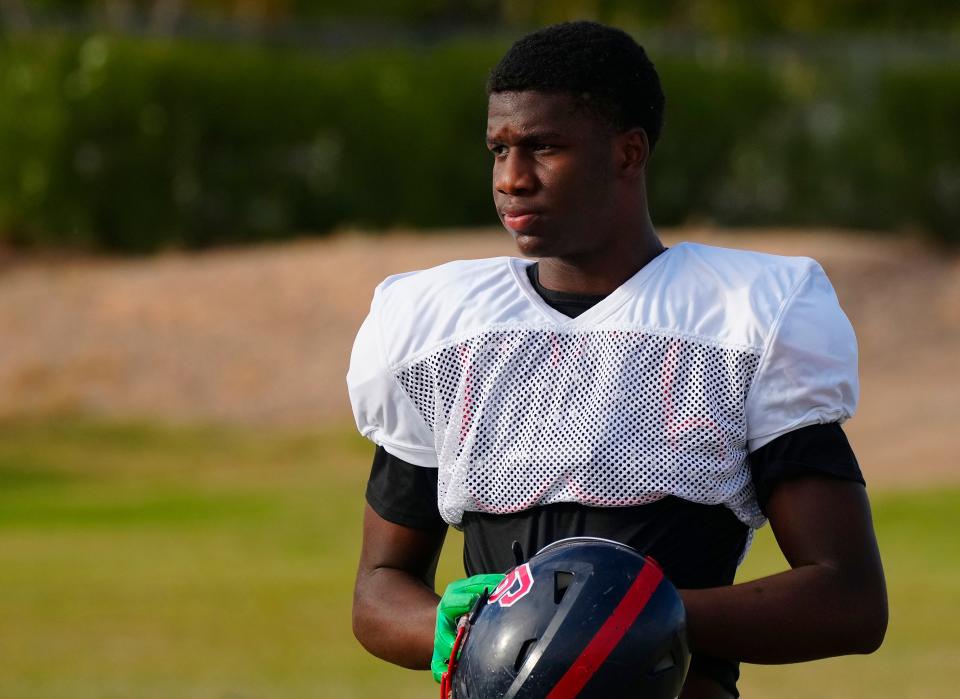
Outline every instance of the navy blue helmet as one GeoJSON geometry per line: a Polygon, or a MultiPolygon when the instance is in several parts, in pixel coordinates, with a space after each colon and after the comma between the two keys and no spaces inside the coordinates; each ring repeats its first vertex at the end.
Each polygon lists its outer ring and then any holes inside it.
{"type": "Polygon", "coordinates": [[[465,622],[458,655],[445,685],[450,696],[443,699],[555,699],[627,696],[643,699],[675,699],[680,693],[689,664],[685,611],[677,590],[665,577],[657,564],[628,546],[601,538],[575,537],[550,544],[525,563],[510,570],[501,585],[480,599],[465,622]]]}

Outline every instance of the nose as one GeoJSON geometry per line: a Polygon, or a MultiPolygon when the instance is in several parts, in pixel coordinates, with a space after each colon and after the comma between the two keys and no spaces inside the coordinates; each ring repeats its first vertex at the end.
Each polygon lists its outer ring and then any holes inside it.
{"type": "Polygon", "coordinates": [[[514,196],[528,194],[535,191],[537,182],[532,163],[520,149],[512,148],[504,155],[495,161],[493,175],[495,189],[502,194],[514,196]]]}

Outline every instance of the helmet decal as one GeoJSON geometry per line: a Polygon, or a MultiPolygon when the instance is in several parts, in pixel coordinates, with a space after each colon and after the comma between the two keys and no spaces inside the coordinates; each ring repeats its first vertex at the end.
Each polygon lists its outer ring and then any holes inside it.
{"type": "Polygon", "coordinates": [[[488,604],[496,603],[503,607],[510,607],[529,593],[532,588],[534,581],[528,562],[511,570],[492,592],[488,600],[488,604]]]}

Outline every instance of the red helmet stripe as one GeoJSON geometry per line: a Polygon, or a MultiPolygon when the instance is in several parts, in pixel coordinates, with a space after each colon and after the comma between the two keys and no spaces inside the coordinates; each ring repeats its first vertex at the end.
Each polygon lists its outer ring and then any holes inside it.
{"type": "Polygon", "coordinates": [[[549,693],[547,699],[571,699],[576,697],[617,645],[643,610],[663,578],[663,574],[659,567],[648,562],[643,567],[624,596],[611,614],[560,680],[549,693]]]}

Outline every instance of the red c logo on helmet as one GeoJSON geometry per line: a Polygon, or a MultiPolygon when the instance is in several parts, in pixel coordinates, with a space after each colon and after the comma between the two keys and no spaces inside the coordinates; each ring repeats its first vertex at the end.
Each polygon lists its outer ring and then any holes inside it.
{"type": "Polygon", "coordinates": [[[528,594],[534,583],[529,564],[525,563],[509,572],[493,591],[488,600],[488,604],[498,603],[502,607],[510,607],[527,594],[528,594]]]}

